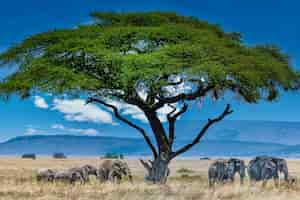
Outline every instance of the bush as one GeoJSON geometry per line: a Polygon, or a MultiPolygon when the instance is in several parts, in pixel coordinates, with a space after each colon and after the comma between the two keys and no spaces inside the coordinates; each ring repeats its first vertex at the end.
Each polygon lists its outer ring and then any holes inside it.
{"type": "Polygon", "coordinates": [[[177,172],[183,174],[194,173],[194,171],[186,168],[179,168],[181,169],[177,170],[177,172]]]}
{"type": "Polygon", "coordinates": [[[35,160],[36,159],[36,155],[34,154],[23,154],[22,157],[24,159],[31,159],[35,160]]]}
{"type": "Polygon", "coordinates": [[[124,159],[124,155],[122,154],[110,153],[106,153],[103,157],[103,158],[110,159],[124,159]]]}
{"type": "Polygon", "coordinates": [[[201,157],[200,160],[212,160],[208,157],[201,157]]]}
{"type": "Polygon", "coordinates": [[[63,153],[54,153],[53,156],[53,158],[58,159],[66,159],[67,158],[65,154],[63,153]]]}

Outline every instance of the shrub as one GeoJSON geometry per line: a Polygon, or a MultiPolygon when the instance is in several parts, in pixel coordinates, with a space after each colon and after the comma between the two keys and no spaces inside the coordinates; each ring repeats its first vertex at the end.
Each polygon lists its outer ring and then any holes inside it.
{"type": "Polygon", "coordinates": [[[35,160],[36,159],[36,155],[34,154],[23,154],[22,157],[24,159],[31,159],[35,160]]]}
{"type": "Polygon", "coordinates": [[[200,160],[212,160],[208,157],[201,157],[200,160]]]}
{"type": "Polygon", "coordinates": [[[122,154],[110,153],[106,153],[103,157],[103,158],[110,159],[124,159],[124,155],[122,154]]]}
{"type": "Polygon", "coordinates": [[[177,170],[177,172],[183,174],[194,173],[194,171],[187,168],[179,168],[181,169],[177,170]]]}
{"type": "Polygon", "coordinates": [[[53,158],[58,159],[66,159],[67,158],[65,154],[63,153],[54,153],[53,156],[53,158]]]}

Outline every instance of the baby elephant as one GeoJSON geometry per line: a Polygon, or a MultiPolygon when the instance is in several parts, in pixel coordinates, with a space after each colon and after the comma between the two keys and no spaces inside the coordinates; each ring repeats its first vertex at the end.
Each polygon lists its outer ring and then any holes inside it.
{"type": "Polygon", "coordinates": [[[54,179],[56,171],[49,169],[42,169],[38,170],[36,177],[37,179],[37,181],[43,181],[52,182],[54,179]]]}
{"type": "Polygon", "coordinates": [[[297,184],[297,178],[293,176],[289,176],[287,180],[288,185],[291,186],[295,186],[293,185],[297,184]]]}
{"type": "Polygon", "coordinates": [[[57,172],[54,177],[54,180],[57,181],[69,182],[69,183],[73,184],[77,181],[81,181],[79,182],[84,183],[84,181],[81,174],[79,173],[81,172],[71,171],[59,171],[61,172],[57,172]]]}

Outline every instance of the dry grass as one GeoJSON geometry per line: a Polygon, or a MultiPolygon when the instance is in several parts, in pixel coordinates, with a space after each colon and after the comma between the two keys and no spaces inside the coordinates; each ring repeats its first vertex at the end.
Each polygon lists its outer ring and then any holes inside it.
{"type": "MultiPolygon", "coordinates": [[[[238,200],[265,200],[300,199],[300,183],[293,188],[289,188],[283,185],[276,189],[271,181],[266,188],[262,188],[260,183],[250,188],[248,181],[241,187],[238,182],[232,185],[219,186],[214,189],[208,188],[206,171],[211,161],[199,160],[176,160],[171,163],[171,169],[172,173],[167,185],[161,186],[148,184],[143,181],[144,170],[137,160],[127,160],[133,171],[134,176],[134,183],[124,182],[119,185],[110,183],[102,184],[93,179],[91,183],[84,185],[77,184],[74,186],[62,183],[36,183],[34,176],[35,169],[46,168],[64,169],[89,163],[95,165],[99,165],[101,161],[95,158],[81,158],[62,160],[55,160],[48,158],[42,158],[35,160],[25,160],[9,157],[11,158],[0,158],[0,200],[56,200],[60,199],[67,200],[128,200],[126,199],[135,200],[147,199],[154,200],[177,200],[186,199],[219,200],[223,199],[238,200]],[[192,170],[194,173],[181,173],[181,169],[192,170]]],[[[289,161],[289,167],[292,175],[296,176],[300,176],[300,161],[289,161]]]]}

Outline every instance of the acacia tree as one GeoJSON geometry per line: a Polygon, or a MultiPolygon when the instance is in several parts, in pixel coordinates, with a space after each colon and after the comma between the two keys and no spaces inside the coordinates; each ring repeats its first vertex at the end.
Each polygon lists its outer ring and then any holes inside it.
{"type": "Polygon", "coordinates": [[[208,120],[191,142],[179,148],[174,149],[175,127],[176,120],[189,109],[191,101],[201,100],[205,97],[211,97],[218,101],[225,93],[237,95],[246,103],[256,103],[261,100],[274,101],[278,96],[279,92],[286,90],[295,90],[299,88],[299,75],[290,65],[288,56],[284,54],[276,46],[266,45],[248,46],[242,42],[240,34],[236,33],[226,33],[219,27],[192,17],[180,16],[174,13],[153,12],[149,13],[91,13],[95,19],[95,24],[68,29],[51,31],[31,36],[0,55],[1,64],[13,63],[19,66],[16,72],[8,77],[0,83],[0,94],[4,97],[8,97],[13,93],[25,98],[36,92],[50,92],[54,94],[83,95],[88,96],[87,103],[97,103],[112,109],[114,114],[117,118],[135,129],[143,136],[153,155],[153,160],[149,161],[140,160],[148,171],[147,179],[157,183],[165,182],[169,172],[168,165],[172,159],[188,150],[197,144],[211,126],[223,119],[232,112],[229,103],[220,115],[208,120]],[[146,131],[137,124],[121,115],[119,108],[111,100],[122,102],[136,106],[144,113],[152,130],[154,142],[146,131]],[[164,105],[172,108],[171,112],[167,114],[168,128],[165,128],[157,113],[164,105]]]}

